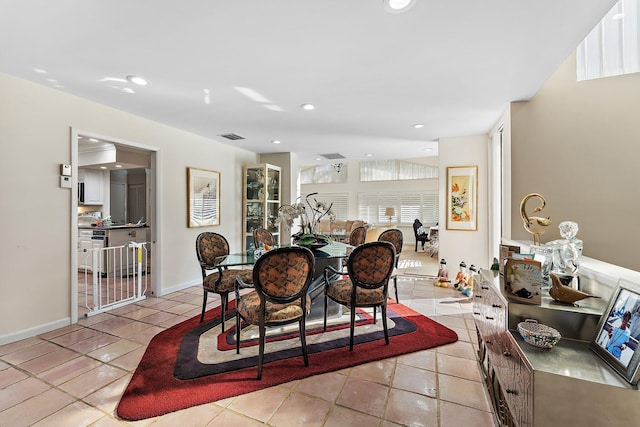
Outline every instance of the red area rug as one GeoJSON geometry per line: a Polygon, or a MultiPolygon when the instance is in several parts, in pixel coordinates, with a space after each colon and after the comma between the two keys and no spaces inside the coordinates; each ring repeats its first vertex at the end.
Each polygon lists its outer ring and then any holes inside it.
{"type": "Polygon", "coordinates": [[[458,338],[454,331],[400,304],[390,303],[388,309],[390,345],[385,345],[380,316],[375,326],[369,314],[358,311],[354,350],[349,352],[348,321],[335,323],[325,333],[320,326],[307,328],[307,343],[309,355],[309,367],[304,366],[297,330],[269,336],[265,349],[265,360],[262,379],[257,381],[257,340],[243,338],[239,357],[235,352],[235,311],[228,314],[225,333],[220,333],[220,306],[208,311],[204,322],[200,324],[198,316],[176,325],[156,335],[151,341],[120,401],[116,411],[119,417],[126,420],[140,420],[258,390],[298,379],[455,342],[458,338]]]}

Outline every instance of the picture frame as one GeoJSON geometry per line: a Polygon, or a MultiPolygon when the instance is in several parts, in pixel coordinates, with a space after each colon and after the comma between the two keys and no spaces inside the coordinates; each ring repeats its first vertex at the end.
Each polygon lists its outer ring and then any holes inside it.
{"type": "Polygon", "coordinates": [[[640,345],[638,345],[640,338],[640,285],[631,283],[621,279],[609,302],[607,309],[603,314],[596,329],[596,333],[588,347],[632,385],[636,385],[640,379],[640,345]]]}
{"type": "Polygon", "coordinates": [[[209,170],[187,167],[188,197],[188,228],[214,226],[220,225],[220,172],[209,170]]]}
{"type": "Polygon", "coordinates": [[[506,258],[505,271],[502,280],[504,295],[509,299],[520,303],[536,305],[540,305],[542,298],[542,268],[541,263],[530,258],[519,259],[515,258],[506,258]]]}
{"type": "Polygon", "coordinates": [[[477,226],[478,220],[477,216],[478,166],[457,166],[455,167],[447,167],[447,209],[446,224],[447,230],[477,231],[477,226]]]}

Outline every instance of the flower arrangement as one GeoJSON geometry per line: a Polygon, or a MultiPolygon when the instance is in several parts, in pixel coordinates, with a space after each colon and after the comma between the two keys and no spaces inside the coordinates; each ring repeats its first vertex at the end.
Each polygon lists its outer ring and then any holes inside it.
{"type": "Polygon", "coordinates": [[[451,190],[451,216],[453,221],[468,221],[470,217],[467,206],[468,202],[468,197],[466,189],[460,189],[458,184],[454,183],[451,190]]]}
{"type": "Polygon", "coordinates": [[[295,242],[302,246],[325,245],[331,242],[330,237],[318,232],[318,227],[322,218],[329,217],[332,221],[336,218],[334,213],[331,209],[334,203],[328,205],[323,201],[319,201],[314,197],[318,192],[307,194],[304,198],[298,197],[292,205],[282,205],[279,210],[277,222],[284,224],[287,229],[290,229],[295,219],[300,217],[300,223],[301,231],[292,236],[295,242]]]}

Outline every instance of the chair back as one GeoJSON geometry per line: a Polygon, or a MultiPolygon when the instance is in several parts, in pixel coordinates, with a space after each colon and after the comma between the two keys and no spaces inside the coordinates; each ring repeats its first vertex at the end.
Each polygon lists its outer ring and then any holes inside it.
{"type": "MultiPolygon", "coordinates": [[[[267,252],[258,259],[254,267],[253,274],[254,287],[261,300],[273,303],[287,303],[305,296],[312,280],[314,272],[315,258],[311,250],[303,247],[294,246],[274,249],[267,252]]],[[[306,297],[301,299],[303,308],[306,307],[306,297]]]]}
{"type": "Polygon", "coordinates": [[[395,264],[395,250],[392,243],[384,241],[378,241],[363,244],[355,248],[348,258],[347,265],[347,270],[352,283],[357,286],[368,289],[373,289],[385,286],[385,296],[387,285],[395,264]]]}
{"type": "Polygon", "coordinates": [[[202,268],[212,268],[215,264],[215,259],[220,256],[229,255],[229,245],[227,239],[220,234],[212,232],[203,232],[197,236],[196,243],[196,251],[199,262],[202,268]]]}
{"type": "Polygon", "coordinates": [[[416,238],[421,235],[427,234],[426,233],[426,232],[423,225],[420,221],[419,219],[415,219],[413,225],[414,234],[416,238]]]}
{"type": "Polygon", "coordinates": [[[388,229],[381,233],[379,237],[378,236],[378,241],[388,242],[392,243],[394,247],[396,252],[396,256],[399,256],[402,251],[403,241],[403,236],[402,232],[398,229],[388,229]]]}
{"type": "Polygon", "coordinates": [[[364,226],[359,226],[357,227],[351,231],[349,238],[349,244],[353,246],[358,246],[364,243],[365,242],[366,234],[366,230],[364,226]]]}
{"type": "Polygon", "coordinates": [[[259,247],[261,242],[265,244],[263,245],[274,246],[275,244],[275,240],[272,233],[268,230],[262,227],[258,227],[253,230],[254,245],[257,249],[259,247]]]}

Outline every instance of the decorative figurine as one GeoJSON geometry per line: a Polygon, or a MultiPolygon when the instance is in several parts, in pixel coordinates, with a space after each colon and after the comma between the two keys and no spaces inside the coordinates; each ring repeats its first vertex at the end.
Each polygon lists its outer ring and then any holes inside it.
{"type": "Polygon", "coordinates": [[[569,304],[574,304],[578,301],[588,298],[600,298],[597,296],[592,295],[562,284],[560,278],[553,271],[550,275],[552,283],[549,293],[550,296],[557,301],[569,304]]]}
{"type": "Polygon", "coordinates": [[[467,272],[467,268],[466,264],[463,260],[460,264],[460,268],[459,271],[456,276],[455,281],[454,288],[458,290],[462,290],[467,284],[469,278],[469,274],[467,272]]]}
{"type": "Polygon", "coordinates": [[[469,274],[467,284],[462,287],[461,290],[462,294],[470,298],[473,294],[473,287],[474,289],[473,280],[473,275],[477,273],[477,269],[475,265],[471,264],[469,268],[470,273],[469,274]]]}
{"type": "Polygon", "coordinates": [[[438,272],[438,277],[435,283],[433,284],[436,286],[443,287],[447,287],[450,282],[449,278],[448,277],[448,271],[446,268],[446,261],[444,258],[440,260],[440,268],[438,272]]]}
{"type": "Polygon", "coordinates": [[[499,260],[495,257],[494,257],[491,265],[490,270],[494,271],[498,271],[499,269],[499,260]]]}
{"type": "Polygon", "coordinates": [[[521,201],[520,208],[521,217],[523,221],[525,230],[531,234],[532,234],[533,244],[536,245],[540,245],[540,235],[543,234],[551,223],[550,217],[545,218],[533,216],[529,217],[526,212],[526,204],[529,199],[535,197],[541,201],[541,206],[536,207],[533,212],[534,213],[541,211],[545,207],[546,203],[545,199],[540,194],[532,193],[525,196],[521,201]]]}

